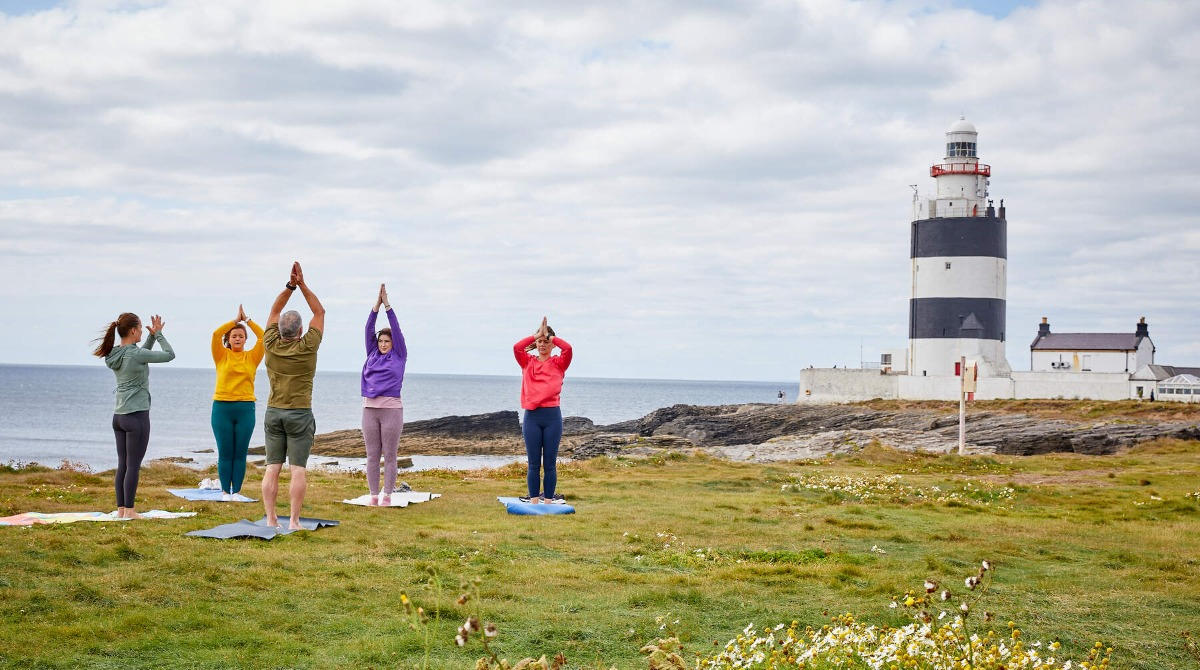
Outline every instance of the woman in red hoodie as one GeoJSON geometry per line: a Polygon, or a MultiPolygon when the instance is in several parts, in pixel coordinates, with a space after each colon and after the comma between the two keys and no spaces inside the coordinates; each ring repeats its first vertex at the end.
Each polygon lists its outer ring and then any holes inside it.
{"type": "Polygon", "coordinates": [[[513,349],[515,357],[522,370],[521,406],[524,410],[523,433],[528,459],[528,472],[527,476],[528,496],[519,498],[522,502],[566,504],[564,497],[555,491],[557,479],[556,461],[563,430],[560,397],[565,372],[571,362],[573,354],[571,345],[553,332],[544,317],[537,333],[515,343],[513,349]],[[557,355],[550,355],[556,346],[561,352],[557,355]]]}

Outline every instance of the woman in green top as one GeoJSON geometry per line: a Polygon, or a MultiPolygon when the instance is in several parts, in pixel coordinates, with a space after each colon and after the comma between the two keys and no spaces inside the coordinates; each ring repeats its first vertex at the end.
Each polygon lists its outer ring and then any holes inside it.
{"type": "Polygon", "coordinates": [[[163,322],[160,316],[154,315],[149,330],[150,336],[141,348],[137,344],[142,338],[142,324],[137,314],[123,313],[112,322],[99,339],[101,343],[93,353],[96,357],[102,357],[116,376],[116,404],[112,424],[115,435],[118,459],[115,484],[118,517],[126,519],[142,518],[134,509],[141,463],[146,453],[150,433],[149,411],[151,400],[149,389],[149,363],[169,362],[175,358],[173,350],[162,334],[163,322]],[[150,351],[155,341],[160,342],[163,352],[150,351]],[[116,336],[121,338],[118,346],[115,341],[116,336]]]}

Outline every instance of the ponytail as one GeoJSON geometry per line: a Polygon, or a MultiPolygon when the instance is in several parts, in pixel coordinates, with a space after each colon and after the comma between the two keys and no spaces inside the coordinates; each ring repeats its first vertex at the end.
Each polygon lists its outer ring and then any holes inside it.
{"type": "Polygon", "coordinates": [[[111,322],[102,335],[92,342],[100,341],[100,345],[92,352],[95,357],[106,357],[115,348],[116,336],[124,337],[141,323],[139,317],[132,313],[122,313],[117,320],[111,322]]]}
{"type": "Polygon", "coordinates": [[[105,357],[111,352],[114,347],[115,341],[115,332],[118,326],[117,321],[113,321],[103,333],[101,337],[92,342],[99,341],[102,343],[92,352],[94,356],[101,357],[105,357]]]}

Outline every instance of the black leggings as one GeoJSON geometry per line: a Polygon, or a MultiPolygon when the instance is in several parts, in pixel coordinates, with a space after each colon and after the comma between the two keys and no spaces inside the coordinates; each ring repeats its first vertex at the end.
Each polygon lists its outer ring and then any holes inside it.
{"type": "Polygon", "coordinates": [[[112,423],[115,436],[118,460],[115,478],[116,504],[118,508],[133,508],[138,484],[141,464],[147,450],[150,432],[149,409],[128,414],[114,414],[112,423]]]}

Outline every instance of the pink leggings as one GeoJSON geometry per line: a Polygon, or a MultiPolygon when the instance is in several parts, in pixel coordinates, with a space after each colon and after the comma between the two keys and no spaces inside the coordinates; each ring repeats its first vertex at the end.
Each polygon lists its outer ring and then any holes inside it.
{"type": "Polygon", "coordinates": [[[397,474],[397,455],[399,439],[403,430],[404,420],[403,408],[377,408],[363,407],[362,430],[366,448],[366,472],[368,484],[371,495],[378,495],[380,491],[380,459],[382,454],[385,463],[384,476],[384,493],[390,493],[394,491],[397,474]]]}

